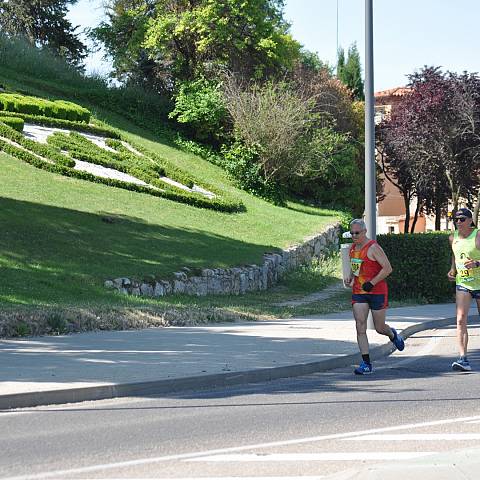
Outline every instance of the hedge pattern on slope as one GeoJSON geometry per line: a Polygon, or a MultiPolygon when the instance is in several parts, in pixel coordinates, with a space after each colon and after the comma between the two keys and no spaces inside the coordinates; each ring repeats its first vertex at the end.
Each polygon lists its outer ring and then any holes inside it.
{"type": "Polygon", "coordinates": [[[24,127],[24,121],[22,118],[5,116],[0,115],[0,122],[4,123],[5,124],[19,132],[22,132],[24,127]]]}
{"type": "Polygon", "coordinates": [[[74,103],[62,100],[55,100],[53,101],[41,98],[28,96],[15,93],[0,93],[0,109],[6,111],[29,114],[74,121],[78,121],[88,123],[90,119],[90,111],[83,107],[74,103]]]}
{"type": "Polygon", "coordinates": [[[105,137],[117,139],[120,138],[120,133],[114,129],[103,125],[101,126],[94,124],[89,124],[67,120],[53,118],[37,115],[33,115],[21,113],[16,113],[5,111],[0,111],[0,115],[3,117],[9,117],[22,118],[25,122],[47,127],[57,128],[69,130],[73,130],[105,137]]]}
{"type": "Polygon", "coordinates": [[[210,199],[202,195],[189,192],[167,184],[157,178],[166,173],[162,166],[153,162],[147,167],[145,163],[138,166],[126,163],[132,162],[132,156],[128,157],[124,154],[118,153],[119,157],[112,159],[106,156],[102,156],[102,149],[77,133],[53,135],[57,139],[48,145],[42,144],[26,138],[20,133],[0,122],[0,136],[15,142],[23,148],[11,144],[3,140],[0,141],[0,150],[18,158],[38,168],[67,176],[104,184],[164,198],[197,207],[211,209],[230,213],[244,211],[245,207],[238,201],[217,197],[210,199]],[[64,148],[69,143],[72,152],[78,159],[92,162],[127,173],[158,187],[158,189],[119,180],[96,176],[90,173],[72,169],[75,164],[74,160],[61,152],[58,139],[62,140],[64,148]],[[36,154],[51,161],[53,163],[40,159],[36,154]]]}

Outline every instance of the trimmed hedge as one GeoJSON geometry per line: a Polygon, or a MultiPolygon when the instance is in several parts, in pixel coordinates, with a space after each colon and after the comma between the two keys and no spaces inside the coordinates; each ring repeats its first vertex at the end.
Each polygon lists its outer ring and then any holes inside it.
{"type": "Polygon", "coordinates": [[[54,148],[50,146],[35,141],[25,137],[22,133],[18,132],[5,124],[3,126],[0,122],[0,136],[8,139],[18,144],[34,153],[52,161],[53,162],[71,168],[75,166],[75,161],[63,154],[61,152],[58,148],[54,148]]]}
{"type": "Polygon", "coordinates": [[[78,121],[88,123],[90,120],[90,111],[74,103],[62,100],[58,100],[52,101],[36,97],[27,96],[13,93],[0,93],[0,110],[15,112],[33,115],[39,115],[52,118],[64,119],[71,121],[78,121]]]}
{"type": "Polygon", "coordinates": [[[0,110],[0,116],[22,118],[25,122],[47,127],[55,127],[65,129],[78,131],[116,139],[120,138],[120,134],[114,128],[89,124],[67,120],[46,117],[38,115],[32,115],[21,113],[16,113],[0,110]]]}
{"type": "Polygon", "coordinates": [[[21,118],[17,117],[1,116],[0,114],[0,122],[14,129],[19,132],[22,132],[24,127],[24,120],[21,118]]]}
{"type": "Polygon", "coordinates": [[[387,280],[389,285],[389,296],[393,299],[423,298],[430,302],[443,301],[447,299],[451,299],[455,291],[455,284],[447,279],[447,273],[450,269],[452,252],[448,239],[450,232],[434,232],[430,233],[404,234],[396,234],[378,235],[377,240],[387,255],[394,270],[387,280]]]}
{"type": "Polygon", "coordinates": [[[210,199],[202,195],[186,191],[167,184],[158,179],[158,175],[164,175],[164,169],[146,157],[141,162],[137,161],[141,158],[131,153],[127,155],[122,152],[115,154],[103,150],[84,137],[76,133],[65,134],[57,133],[49,137],[50,145],[41,144],[26,138],[20,133],[5,125],[0,124],[0,137],[8,138],[30,151],[25,150],[0,139],[0,149],[6,153],[16,157],[36,167],[47,171],[94,182],[160,197],[197,207],[210,209],[230,213],[244,211],[246,207],[241,203],[218,197],[210,199]],[[106,166],[127,173],[162,189],[160,190],[124,181],[96,176],[87,172],[79,171],[72,168],[76,162],[60,152],[59,145],[71,152],[76,158],[106,166]],[[53,161],[52,164],[37,157],[33,153],[53,161]],[[110,153],[114,158],[109,158],[110,153]]]}

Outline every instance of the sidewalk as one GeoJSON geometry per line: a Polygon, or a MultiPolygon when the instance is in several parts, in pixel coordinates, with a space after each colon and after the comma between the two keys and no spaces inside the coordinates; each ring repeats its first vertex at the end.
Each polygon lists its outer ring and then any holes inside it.
{"type": "MultiPolygon", "coordinates": [[[[0,342],[0,408],[25,407],[53,403],[64,403],[113,397],[143,395],[238,384],[300,375],[358,363],[358,353],[355,330],[351,311],[337,314],[263,322],[218,324],[194,327],[174,327],[154,329],[76,334],[67,336],[4,340],[0,342]]],[[[439,305],[397,308],[389,310],[387,321],[408,336],[423,329],[450,322],[455,313],[454,303],[439,305]]],[[[373,358],[393,352],[392,344],[384,337],[371,330],[369,334],[373,358]]]]}

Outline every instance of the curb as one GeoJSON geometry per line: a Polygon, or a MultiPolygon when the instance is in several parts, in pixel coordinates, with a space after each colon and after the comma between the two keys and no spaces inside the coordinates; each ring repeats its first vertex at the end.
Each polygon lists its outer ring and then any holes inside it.
{"type": "MultiPolygon", "coordinates": [[[[165,380],[84,387],[38,392],[31,392],[15,394],[0,395],[0,410],[34,407],[44,405],[73,403],[87,401],[91,401],[131,396],[144,396],[202,389],[233,386],[250,383],[257,383],[327,371],[333,369],[350,366],[358,359],[358,352],[322,361],[301,364],[228,373],[214,374],[165,380]]],[[[428,330],[432,328],[446,326],[456,322],[455,316],[441,319],[431,320],[410,326],[400,332],[405,339],[421,331],[428,330]]],[[[392,342],[371,349],[370,355],[372,359],[378,359],[390,355],[395,349],[392,342]]]]}

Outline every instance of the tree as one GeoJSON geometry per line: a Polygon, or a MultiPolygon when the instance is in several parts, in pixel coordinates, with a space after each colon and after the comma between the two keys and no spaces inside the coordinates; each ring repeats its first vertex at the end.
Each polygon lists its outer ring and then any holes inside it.
{"type": "Polygon", "coordinates": [[[80,40],[76,31],[78,27],[74,27],[66,17],[69,5],[75,4],[78,0],[0,0],[0,29],[6,36],[24,36],[31,45],[47,48],[56,54],[64,58],[71,66],[80,67],[87,53],[86,47],[80,40]]]}
{"type": "Polygon", "coordinates": [[[145,60],[145,55],[151,63],[148,68],[148,76],[162,78],[165,88],[173,88],[177,81],[190,81],[202,76],[209,78],[219,69],[226,69],[248,78],[266,78],[272,75],[281,75],[291,68],[300,57],[300,44],[289,35],[289,26],[283,18],[284,0],[225,0],[221,2],[214,0],[113,0],[108,4],[107,13],[108,20],[92,32],[96,38],[104,43],[109,54],[113,57],[116,72],[129,79],[131,73],[135,76],[140,68],[140,59],[145,60]]]}
{"type": "MultiPolygon", "coordinates": [[[[404,96],[401,102],[395,106],[390,117],[380,127],[378,137],[385,155],[386,174],[392,173],[399,188],[403,194],[416,195],[424,210],[435,215],[435,227],[439,230],[441,217],[446,214],[449,198],[452,202],[454,209],[458,208],[460,198],[469,198],[478,187],[478,180],[480,149],[480,81],[475,73],[458,75],[451,73],[444,74],[439,68],[426,67],[410,76],[410,93],[404,96]]],[[[407,216],[409,213],[406,201],[407,216]]]]}
{"type": "Polygon", "coordinates": [[[362,77],[362,72],[360,56],[355,42],[349,47],[347,56],[345,59],[345,53],[343,48],[339,48],[337,63],[337,77],[351,90],[353,99],[358,100],[364,100],[364,83],[362,77]]]}

